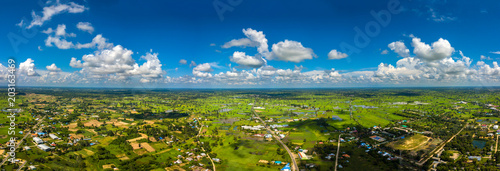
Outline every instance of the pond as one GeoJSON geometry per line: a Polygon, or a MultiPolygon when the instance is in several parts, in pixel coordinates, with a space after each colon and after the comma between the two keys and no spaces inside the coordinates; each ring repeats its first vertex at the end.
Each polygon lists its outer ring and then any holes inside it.
{"type": "Polygon", "coordinates": [[[482,140],[473,140],[472,144],[473,146],[473,147],[481,149],[483,149],[486,144],[486,141],[482,140]]]}

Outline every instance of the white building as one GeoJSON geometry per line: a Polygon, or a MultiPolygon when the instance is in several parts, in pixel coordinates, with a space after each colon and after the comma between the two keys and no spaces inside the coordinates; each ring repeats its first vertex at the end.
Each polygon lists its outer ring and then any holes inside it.
{"type": "Polygon", "coordinates": [[[494,129],[498,129],[498,125],[494,125],[493,128],[494,129]]]}
{"type": "Polygon", "coordinates": [[[44,144],[39,144],[41,145],[37,145],[37,147],[44,151],[49,151],[52,149],[50,147],[44,144]]]}
{"type": "Polygon", "coordinates": [[[61,139],[58,137],[54,134],[49,134],[49,138],[50,137],[53,139],[61,139]]]}
{"type": "Polygon", "coordinates": [[[43,144],[44,142],[41,138],[37,137],[33,137],[33,142],[37,144],[43,144]]]}

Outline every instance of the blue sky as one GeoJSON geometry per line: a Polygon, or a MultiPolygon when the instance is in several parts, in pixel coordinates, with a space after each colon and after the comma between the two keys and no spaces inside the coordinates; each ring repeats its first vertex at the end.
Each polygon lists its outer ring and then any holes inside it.
{"type": "Polygon", "coordinates": [[[187,0],[183,1],[47,1],[8,0],[0,2],[2,16],[0,32],[6,35],[0,42],[2,57],[0,70],[5,69],[7,58],[15,57],[19,65],[20,85],[64,86],[157,87],[332,87],[359,86],[417,86],[498,85],[500,70],[496,62],[500,57],[500,42],[499,1],[474,2],[470,1],[337,1],[266,1],[254,0],[228,1],[224,0],[202,1],[187,0]],[[379,28],[370,27],[376,33],[368,35],[369,43],[362,47],[356,45],[354,39],[359,36],[356,27],[366,34],[365,27],[374,24],[379,28]],[[385,27],[372,15],[372,11],[391,15],[385,27]],[[353,54],[341,44],[347,44],[357,49],[353,54]],[[98,36],[102,44],[91,42],[98,36]],[[396,12],[390,12],[390,5],[395,5],[396,12]],[[87,26],[78,28],[77,23],[87,26]],[[187,64],[182,64],[179,60],[185,60],[187,64]]]}

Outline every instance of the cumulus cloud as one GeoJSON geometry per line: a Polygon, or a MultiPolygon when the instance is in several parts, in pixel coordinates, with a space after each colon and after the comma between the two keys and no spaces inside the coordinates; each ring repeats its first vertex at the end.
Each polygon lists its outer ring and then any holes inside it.
{"type": "Polygon", "coordinates": [[[193,67],[193,70],[205,72],[211,72],[214,70],[211,68],[211,64],[209,63],[205,63],[197,65],[194,69],[193,67]]]}
{"type": "Polygon", "coordinates": [[[39,74],[35,71],[35,67],[34,60],[33,60],[30,58],[29,57],[26,61],[19,64],[19,73],[24,74],[28,76],[38,76],[39,74]]]}
{"type": "Polygon", "coordinates": [[[213,74],[209,73],[213,71],[212,66],[216,65],[213,63],[202,63],[204,64],[200,64],[193,68],[192,73],[194,76],[199,77],[212,77],[212,75],[213,74]]]}
{"type": "Polygon", "coordinates": [[[142,77],[141,82],[151,82],[155,79],[161,78],[164,73],[164,72],[161,67],[163,66],[158,58],[158,53],[154,53],[150,52],[140,58],[146,60],[146,62],[139,66],[138,63],[134,64],[134,69],[128,72],[129,73],[133,75],[139,75],[142,77]]]}
{"type": "Polygon", "coordinates": [[[441,38],[437,41],[432,43],[432,45],[425,44],[423,41],[422,43],[420,38],[416,37],[412,38],[412,45],[414,49],[413,53],[419,58],[429,62],[432,62],[441,60],[451,56],[454,51],[454,49],[451,45],[447,40],[441,38]]]}
{"type": "Polygon", "coordinates": [[[47,21],[51,20],[52,17],[63,13],[80,13],[84,12],[87,8],[85,6],[77,4],[73,2],[71,2],[64,4],[59,3],[59,1],[55,1],[57,2],[53,5],[44,7],[42,12],[42,15],[37,15],[34,10],[33,12],[32,10],[32,18],[33,18],[31,22],[26,28],[30,29],[34,26],[41,26],[47,21]]]}
{"type": "Polygon", "coordinates": [[[397,42],[393,42],[388,45],[389,48],[396,53],[401,57],[408,57],[411,55],[409,54],[410,52],[409,50],[402,41],[395,41],[397,42]]]}
{"type": "Polygon", "coordinates": [[[234,54],[230,57],[230,61],[233,62],[234,62],[240,65],[254,68],[258,68],[266,64],[266,60],[261,57],[253,56],[246,55],[245,52],[241,52],[237,51],[233,53],[234,54]]]}
{"type": "Polygon", "coordinates": [[[82,60],[77,60],[76,58],[72,57],[70,62],[70,66],[74,68],[82,68],[83,66],[82,62],[80,61],[82,60]]]}
{"type": "Polygon", "coordinates": [[[59,24],[57,28],[55,30],[51,28],[46,29],[48,30],[41,31],[46,34],[50,34],[54,33],[55,36],[62,37],[76,37],[76,34],[72,33],[67,33],[66,30],[66,25],[64,24],[59,24]]]}
{"type": "Polygon", "coordinates": [[[70,41],[68,41],[64,38],[69,37],[76,37],[76,34],[72,33],[67,33],[66,30],[66,25],[60,23],[56,29],[48,28],[47,30],[41,31],[44,33],[49,35],[45,41],[45,45],[48,47],[51,47],[55,45],[57,48],[62,49],[69,49],[74,47],[74,44],[70,41]]]}
{"type": "Polygon", "coordinates": [[[142,83],[148,83],[160,81],[166,72],[161,67],[163,66],[158,57],[158,53],[153,53],[152,50],[141,57],[140,60],[145,60],[145,62],[141,65],[134,60],[132,56],[134,53],[133,51],[123,47],[121,45],[117,45],[111,48],[102,49],[97,51],[93,54],[84,55],[80,61],[75,58],[72,58],[69,65],[74,68],[83,68],[77,73],[89,80],[99,81],[107,83],[114,82],[126,82],[132,79],[135,79],[142,83]]]}
{"type": "Polygon", "coordinates": [[[86,22],[81,22],[77,23],[76,27],[80,30],[85,31],[91,34],[93,33],[94,29],[94,27],[90,24],[92,23],[86,22]]]}
{"type": "Polygon", "coordinates": [[[328,59],[342,59],[348,57],[348,55],[344,53],[340,52],[339,52],[335,49],[331,50],[328,54],[328,59]]]}
{"type": "Polygon", "coordinates": [[[187,60],[183,59],[182,58],[179,62],[179,64],[183,65],[187,64],[187,60]]]}
{"type": "Polygon", "coordinates": [[[267,59],[273,60],[277,60],[294,62],[298,63],[304,61],[302,60],[312,59],[316,56],[311,48],[307,48],[303,46],[300,42],[288,40],[285,40],[272,45],[272,55],[267,59]]]}
{"type": "Polygon", "coordinates": [[[46,69],[51,72],[57,72],[61,71],[61,69],[57,67],[55,63],[51,64],[53,65],[47,66],[46,65],[46,69]]]}
{"type": "Polygon", "coordinates": [[[75,46],[74,45],[71,41],[69,41],[65,40],[67,39],[62,39],[61,37],[57,36],[48,36],[46,40],[45,41],[45,46],[50,47],[55,46],[60,49],[69,49],[75,46]]]}
{"type": "Polygon", "coordinates": [[[94,54],[90,54],[82,56],[83,63],[83,67],[87,70],[94,74],[124,74],[128,71],[134,69],[135,60],[132,57],[133,52],[125,48],[120,45],[117,45],[111,49],[107,49],[99,51],[94,54]]]}

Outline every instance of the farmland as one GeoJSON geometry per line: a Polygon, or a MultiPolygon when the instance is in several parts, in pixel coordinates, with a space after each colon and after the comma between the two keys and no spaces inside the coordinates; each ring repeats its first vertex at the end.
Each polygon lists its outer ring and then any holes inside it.
{"type": "MultiPolygon", "coordinates": [[[[62,169],[71,170],[198,170],[206,169],[229,170],[277,170],[292,162],[290,155],[296,160],[298,168],[308,168],[312,170],[332,170],[336,157],[343,170],[362,170],[366,168],[377,170],[432,168],[433,161],[419,162],[442,153],[444,160],[451,161],[448,156],[458,156],[456,160],[439,166],[455,165],[469,167],[476,163],[459,163],[467,158],[466,154],[484,157],[481,163],[494,162],[496,137],[497,125],[500,115],[496,108],[500,94],[498,89],[448,88],[422,89],[305,89],[275,90],[271,89],[227,90],[202,89],[198,90],[168,89],[163,90],[103,89],[26,88],[18,96],[20,112],[17,117],[16,137],[21,138],[26,134],[30,134],[17,150],[16,157],[21,161],[27,161],[39,169],[54,170],[62,169]],[[34,141],[34,137],[41,138],[51,149],[47,151],[41,150],[34,141]],[[288,153],[266,128],[270,129],[292,152],[288,153]],[[458,138],[448,141],[464,127],[458,138]],[[32,129],[40,121],[40,129],[32,129]],[[473,143],[484,147],[479,150],[473,143]],[[335,153],[340,146],[338,157],[335,153]]],[[[0,142],[4,149],[9,138],[6,118],[0,118],[0,142]]],[[[1,168],[8,169],[19,167],[23,162],[12,163],[6,162],[1,168]]],[[[0,102],[4,109],[6,103],[0,102]]]]}

